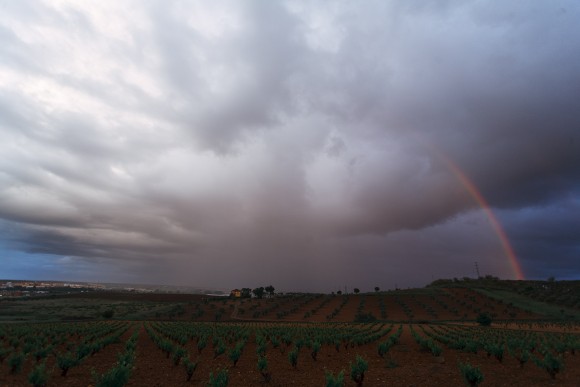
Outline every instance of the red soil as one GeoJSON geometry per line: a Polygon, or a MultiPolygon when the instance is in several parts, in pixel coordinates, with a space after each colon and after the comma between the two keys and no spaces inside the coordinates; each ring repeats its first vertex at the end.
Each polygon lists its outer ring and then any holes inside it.
{"type": "MultiPolygon", "coordinates": [[[[422,352],[411,336],[407,325],[399,342],[391,350],[384,360],[376,352],[377,342],[357,347],[345,349],[342,345],[338,353],[332,346],[323,345],[316,362],[311,358],[306,347],[300,351],[297,369],[293,369],[287,358],[287,350],[283,352],[268,345],[267,352],[268,366],[272,374],[272,379],[269,384],[264,384],[256,366],[257,359],[255,340],[252,335],[238,363],[234,368],[225,353],[214,360],[211,342],[199,356],[194,341],[190,341],[186,346],[192,360],[200,362],[191,381],[187,383],[183,365],[175,366],[152,341],[144,330],[140,331],[137,347],[137,355],[129,386],[205,386],[211,372],[224,367],[229,369],[230,386],[324,386],[325,370],[336,374],[341,370],[345,370],[346,386],[355,386],[349,379],[349,364],[359,355],[368,360],[369,368],[365,375],[364,386],[464,386],[457,364],[464,361],[480,367],[486,379],[480,386],[577,386],[580,379],[580,355],[565,354],[566,369],[552,381],[547,373],[530,363],[521,370],[516,360],[507,355],[501,364],[492,357],[488,358],[485,353],[471,354],[445,349],[441,358],[435,358],[430,353],[422,352]],[[397,366],[388,367],[389,362],[397,366]]],[[[92,386],[91,370],[102,373],[112,366],[116,359],[117,352],[121,351],[124,343],[111,345],[87,360],[80,366],[72,369],[66,377],[60,377],[58,370],[53,370],[49,386],[92,386]]],[[[9,376],[6,361],[0,367],[0,386],[27,386],[26,377],[33,365],[29,359],[23,373],[9,376]]],[[[51,369],[54,359],[47,363],[51,369]]],[[[123,339],[128,339],[129,331],[123,339]]]]}

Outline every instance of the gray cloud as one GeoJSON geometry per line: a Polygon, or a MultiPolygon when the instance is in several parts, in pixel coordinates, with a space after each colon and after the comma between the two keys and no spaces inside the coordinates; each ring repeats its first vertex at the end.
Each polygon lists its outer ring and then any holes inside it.
{"type": "Polygon", "coordinates": [[[371,281],[387,288],[395,279],[408,278],[408,284],[421,284],[435,276],[461,276],[469,273],[475,256],[496,275],[513,276],[497,238],[473,197],[445,162],[447,157],[464,172],[500,216],[528,274],[541,277],[549,260],[569,269],[577,256],[578,240],[569,237],[564,226],[571,223],[560,209],[580,193],[580,98],[579,8],[574,2],[481,4],[451,1],[434,4],[370,2],[363,7],[347,2],[234,2],[206,4],[185,2],[87,3],[23,2],[3,4],[0,19],[0,208],[6,253],[13,251],[73,258],[60,261],[68,274],[92,266],[106,278],[112,264],[127,270],[127,276],[151,282],[194,282],[228,287],[263,281],[279,282],[282,286],[324,290],[349,281],[371,281]],[[536,232],[542,218],[551,220],[540,240],[536,232]],[[534,208],[543,208],[540,216],[521,221],[534,208]]]}

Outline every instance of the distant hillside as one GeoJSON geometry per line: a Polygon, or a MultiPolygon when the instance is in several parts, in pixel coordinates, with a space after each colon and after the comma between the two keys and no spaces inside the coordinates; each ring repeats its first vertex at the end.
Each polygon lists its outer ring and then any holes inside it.
{"type": "Polygon", "coordinates": [[[505,300],[521,308],[538,312],[538,308],[542,309],[542,314],[547,314],[553,317],[570,318],[580,316],[580,281],[562,281],[550,280],[546,281],[532,280],[501,280],[491,276],[487,276],[479,279],[464,278],[460,279],[445,279],[437,280],[426,287],[431,288],[468,288],[476,290],[488,296],[505,300]]]}
{"type": "Polygon", "coordinates": [[[580,321],[580,281],[517,281],[501,280],[489,276],[478,280],[468,278],[436,281],[424,288],[373,292],[354,294],[275,294],[271,297],[257,298],[214,297],[209,295],[157,292],[140,293],[125,290],[105,290],[36,296],[29,294],[18,296],[0,297],[0,321],[21,321],[34,322],[95,320],[106,319],[131,320],[173,320],[207,322],[244,321],[279,322],[326,322],[330,323],[363,322],[429,323],[434,322],[474,322],[483,314],[487,314],[496,323],[531,321],[580,321]]]}

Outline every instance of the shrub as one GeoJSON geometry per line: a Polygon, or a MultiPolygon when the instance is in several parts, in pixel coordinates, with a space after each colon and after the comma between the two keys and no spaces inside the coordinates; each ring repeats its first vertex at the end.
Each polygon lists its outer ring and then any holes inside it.
{"type": "Polygon", "coordinates": [[[225,345],[221,340],[214,349],[214,359],[221,355],[221,354],[225,353],[226,347],[225,349],[225,345]]]}
{"type": "Polygon", "coordinates": [[[197,362],[192,362],[187,356],[183,358],[183,362],[182,363],[184,366],[186,373],[186,381],[190,381],[196,369],[198,364],[197,362]]]}
{"type": "Polygon", "coordinates": [[[469,341],[463,342],[463,348],[462,348],[464,352],[477,354],[478,350],[479,347],[477,342],[470,340],[469,341]]]}
{"type": "Polygon", "coordinates": [[[48,346],[39,349],[34,352],[34,356],[35,356],[37,362],[47,357],[48,355],[52,350],[52,346],[48,346]]]}
{"type": "Polygon", "coordinates": [[[488,313],[483,312],[479,314],[476,320],[476,322],[482,326],[490,326],[492,322],[492,318],[491,317],[488,313]]]}
{"type": "Polygon", "coordinates": [[[564,364],[562,358],[560,357],[553,356],[551,352],[547,352],[542,360],[536,361],[536,364],[541,368],[545,369],[553,380],[556,378],[556,374],[560,372],[563,368],[564,364]]]}
{"type": "Polygon", "coordinates": [[[123,353],[119,353],[117,356],[117,365],[127,367],[131,367],[133,363],[134,359],[134,353],[128,351],[123,353]]]}
{"type": "Polygon", "coordinates": [[[442,353],[442,348],[436,344],[431,340],[429,340],[429,348],[433,356],[437,357],[441,355],[442,353]]]}
{"type": "Polygon", "coordinates": [[[205,336],[203,336],[199,338],[197,345],[198,353],[201,354],[203,349],[207,346],[207,337],[205,336]]]}
{"type": "Polygon", "coordinates": [[[235,367],[241,356],[241,349],[237,346],[230,351],[228,355],[230,359],[233,363],[234,367],[235,367]]]}
{"type": "Polygon", "coordinates": [[[270,339],[271,343],[273,347],[274,348],[278,348],[280,345],[280,341],[278,337],[274,336],[273,335],[270,339]]]}
{"type": "Polygon", "coordinates": [[[459,366],[461,372],[464,379],[469,386],[474,387],[482,382],[484,378],[482,373],[478,367],[474,367],[469,364],[460,363],[459,366]]]}
{"type": "Polygon", "coordinates": [[[264,380],[264,382],[268,383],[271,379],[271,374],[268,369],[267,360],[265,357],[259,356],[258,358],[257,367],[262,376],[264,380]]]}
{"type": "Polygon", "coordinates": [[[501,363],[503,359],[504,348],[501,344],[497,344],[492,342],[493,343],[486,344],[484,347],[489,358],[492,355],[501,363]]]}
{"type": "Polygon", "coordinates": [[[526,349],[522,350],[521,351],[517,357],[518,362],[519,360],[520,368],[523,368],[525,364],[528,361],[530,357],[530,354],[526,349]]]}
{"type": "Polygon", "coordinates": [[[171,354],[174,350],[174,344],[170,341],[162,338],[158,344],[159,348],[166,354],[166,358],[169,358],[171,354]]]}
{"type": "Polygon", "coordinates": [[[102,317],[108,319],[112,318],[114,315],[114,310],[112,309],[107,309],[102,313],[102,317]]]}
{"type": "Polygon", "coordinates": [[[503,359],[504,350],[503,346],[498,344],[499,345],[496,345],[492,346],[492,353],[497,360],[501,363],[502,363],[503,359]]]}
{"type": "Polygon", "coordinates": [[[28,376],[28,381],[35,387],[46,387],[48,380],[48,375],[46,371],[46,364],[42,363],[41,365],[37,365],[28,376]]]}
{"type": "Polygon", "coordinates": [[[358,312],[355,317],[354,322],[361,323],[368,323],[376,321],[378,319],[371,313],[364,313],[358,312]]]}
{"type": "Polygon", "coordinates": [[[228,371],[225,369],[221,369],[223,370],[220,370],[216,373],[215,378],[213,372],[210,373],[210,379],[209,377],[208,387],[225,387],[228,385],[229,379],[228,371]]]}
{"type": "Polygon", "coordinates": [[[393,344],[391,340],[380,343],[378,346],[378,353],[381,358],[385,357],[384,356],[389,350],[392,346],[393,344]]]}
{"type": "Polygon", "coordinates": [[[351,378],[358,386],[362,386],[364,379],[364,375],[368,368],[368,362],[358,355],[357,354],[355,362],[350,364],[351,372],[351,378]]]}
{"type": "Polygon", "coordinates": [[[263,342],[259,342],[257,346],[256,352],[258,356],[265,356],[266,350],[267,345],[265,341],[263,342]]]}
{"type": "Polygon", "coordinates": [[[25,357],[24,353],[20,352],[15,352],[9,357],[7,361],[10,368],[10,373],[15,374],[20,372],[22,368],[25,358],[25,357]]]}
{"type": "Polygon", "coordinates": [[[77,365],[78,364],[78,360],[69,352],[65,353],[67,354],[57,356],[57,364],[61,371],[61,376],[65,377],[69,369],[77,365]]]}
{"type": "Polygon", "coordinates": [[[0,364],[2,364],[2,363],[5,358],[9,353],[10,351],[6,348],[4,348],[0,347],[0,364]]]}
{"type": "Polygon", "coordinates": [[[182,347],[177,345],[173,353],[173,357],[172,359],[175,366],[178,366],[182,358],[187,355],[187,351],[182,347]]]}
{"type": "Polygon", "coordinates": [[[82,343],[81,343],[77,349],[76,352],[77,356],[77,360],[81,360],[90,354],[91,354],[92,350],[90,346],[88,344],[82,343]]]}
{"type": "Polygon", "coordinates": [[[321,347],[321,343],[318,341],[314,341],[312,345],[311,357],[316,361],[317,359],[318,352],[320,351],[321,347]]]}
{"type": "Polygon", "coordinates": [[[95,387],[122,387],[128,382],[130,374],[130,368],[122,365],[118,365],[104,374],[100,375],[94,373],[93,377],[95,380],[95,387]]]}
{"type": "Polygon", "coordinates": [[[299,338],[295,340],[295,345],[298,350],[300,350],[306,343],[303,338],[299,338]]]}
{"type": "Polygon", "coordinates": [[[288,353],[288,358],[293,368],[296,368],[297,366],[297,362],[299,351],[297,347],[294,347],[294,349],[288,353]]]}
{"type": "Polygon", "coordinates": [[[342,370],[335,376],[330,372],[325,372],[326,387],[343,387],[344,385],[344,370],[342,370]]]}

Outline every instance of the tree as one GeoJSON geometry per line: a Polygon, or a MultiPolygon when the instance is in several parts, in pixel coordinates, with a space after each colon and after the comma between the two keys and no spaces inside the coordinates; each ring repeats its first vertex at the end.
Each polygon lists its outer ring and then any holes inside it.
{"type": "Polygon", "coordinates": [[[376,291],[374,292],[379,292],[380,288],[377,286],[375,286],[374,290],[376,291]]]}
{"type": "Polygon", "coordinates": [[[357,294],[361,291],[357,288],[354,288],[354,293],[357,294]]]}
{"type": "Polygon", "coordinates": [[[249,288],[242,288],[241,291],[241,297],[246,298],[250,298],[252,290],[249,288]]]}
{"type": "Polygon", "coordinates": [[[339,290],[335,293],[338,295],[342,295],[342,291],[340,290],[339,290]]]}
{"type": "Polygon", "coordinates": [[[262,299],[265,291],[265,288],[263,287],[260,287],[253,289],[252,292],[256,298],[262,299]]]}
{"type": "Polygon", "coordinates": [[[491,316],[487,313],[485,312],[481,312],[483,313],[480,313],[476,320],[481,326],[490,326],[492,321],[492,320],[491,316]]]}
{"type": "Polygon", "coordinates": [[[272,285],[268,285],[270,286],[265,287],[265,291],[270,295],[270,297],[274,295],[275,289],[272,285]]]}

